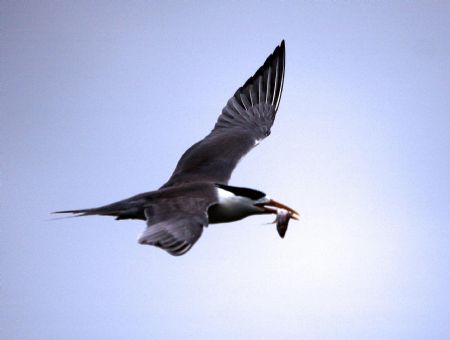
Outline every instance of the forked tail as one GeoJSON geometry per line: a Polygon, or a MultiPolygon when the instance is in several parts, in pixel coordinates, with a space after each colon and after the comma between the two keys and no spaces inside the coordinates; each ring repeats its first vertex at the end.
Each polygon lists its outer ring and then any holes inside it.
{"type": "Polygon", "coordinates": [[[94,215],[109,215],[106,210],[104,211],[100,210],[100,208],[95,208],[91,209],[87,209],[71,210],[60,211],[52,212],[52,214],[71,214],[75,215],[73,217],[85,216],[94,215]]]}
{"type": "Polygon", "coordinates": [[[52,214],[73,214],[73,217],[90,216],[94,215],[107,216],[111,216],[116,217],[117,220],[126,219],[140,219],[145,220],[145,217],[142,206],[136,204],[137,202],[128,199],[100,207],[87,209],[57,211],[52,214]]]}

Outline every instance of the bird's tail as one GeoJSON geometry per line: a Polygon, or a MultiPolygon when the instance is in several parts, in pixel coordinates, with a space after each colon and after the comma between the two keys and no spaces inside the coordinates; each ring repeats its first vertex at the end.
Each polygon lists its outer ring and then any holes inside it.
{"type": "Polygon", "coordinates": [[[111,216],[116,217],[117,220],[124,219],[145,219],[143,209],[130,200],[121,201],[107,205],[95,208],[84,209],[70,210],[66,210],[53,212],[53,214],[71,214],[75,217],[88,216],[96,215],[105,216],[111,216]]]}
{"type": "Polygon", "coordinates": [[[103,211],[99,209],[101,208],[95,208],[91,209],[86,209],[72,210],[56,211],[51,213],[54,214],[73,214],[74,216],[75,217],[80,216],[99,215],[107,215],[107,211],[103,211]]]}

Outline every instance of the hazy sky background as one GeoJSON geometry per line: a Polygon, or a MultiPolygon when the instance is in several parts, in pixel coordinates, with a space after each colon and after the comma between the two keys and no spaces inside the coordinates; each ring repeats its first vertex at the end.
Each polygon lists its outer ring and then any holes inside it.
{"type": "Polygon", "coordinates": [[[0,14],[1,80],[1,279],[0,338],[5,339],[411,339],[442,339],[450,337],[450,5],[449,1],[315,1],[252,2],[110,1],[2,1],[0,14]],[[291,223],[284,241],[278,237],[271,217],[253,217],[237,223],[210,226],[192,250],[184,257],[173,257],[156,248],[137,245],[136,240],[146,223],[97,217],[49,221],[50,211],[97,206],[157,188],[167,180],[182,152],[209,132],[227,99],[252,75],[284,37],[286,41],[287,60],[284,92],[272,134],[241,162],[229,183],[259,189],[299,210],[303,219],[291,223]]]}

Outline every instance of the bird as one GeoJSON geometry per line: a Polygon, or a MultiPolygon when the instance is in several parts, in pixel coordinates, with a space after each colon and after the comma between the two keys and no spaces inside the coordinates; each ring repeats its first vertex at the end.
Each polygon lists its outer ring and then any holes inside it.
{"type": "Polygon", "coordinates": [[[118,220],[130,219],[145,220],[147,226],[138,239],[138,243],[158,247],[175,256],[186,254],[201,236],[204,229],[210,224],[233,222],[252,215],[267,214],[275,214],[278,233],[284,238],[289,218],[298,219],[299,215],[297,211],[271,198],[261,191],[243,187],[232,186],[228,184],[231,175],[239,160],[269,135],[277,113],[283,88],[285,71],[285,42],[283,39],[261,66],[234,94],[227,102],[210,133],[204,138],[187,149],[179,160],[170,178],[158,190],[142,193],[123,200],[95,208],[72,210],[56,211],[55,214],[71,214],[71,216],[86,216],[97,215],[114,217],[118,220]]]}

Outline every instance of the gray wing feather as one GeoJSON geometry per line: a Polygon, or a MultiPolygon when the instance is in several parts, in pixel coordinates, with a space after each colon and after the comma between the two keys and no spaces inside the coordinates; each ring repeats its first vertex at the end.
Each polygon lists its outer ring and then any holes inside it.
{"type": "Polygon", "coordinates": [[[261,140],[269,135],[278,109],[284,81],[285,59],[285,45],[283,40],[253,76],[247,80],[245,84],[237,90],[227,103],[217,121],[214,128],[209,135],[199,142],[190,147],[181,157],[170,179],[162,188],[173,186],[196,181],[208,181],[220,183],[227,183],[235,167],[241,158],[247,153],[261,140]]]}
{"type": "Polygon", "coordinates": [[[190,249],[200,237],[204,227],[208,225],[207,211],[209,206],[216,203],[215,187],[202,184],[189,184],[185,186],[177,187],[176,190],[171,188],[161,191],[162,195],[151,203],[147,204],[144,212],[147,223],[147,227],[137,241],[141,244],[152,245],[163,249],[173,255],[182,255],[190,249]]]}
{"type": "Polygon", "coordinates": [[[181,218],[174,218],[152,225],[148,222],[149,225],[139,238],[138,242],[141,244],[152,245],[165,250],[172,255],[179,256],[184,254],[191,249],[191,248],[200,237],[202,233],[205,222],[200,216],[194,216],[184,216],[181,218]]]}

